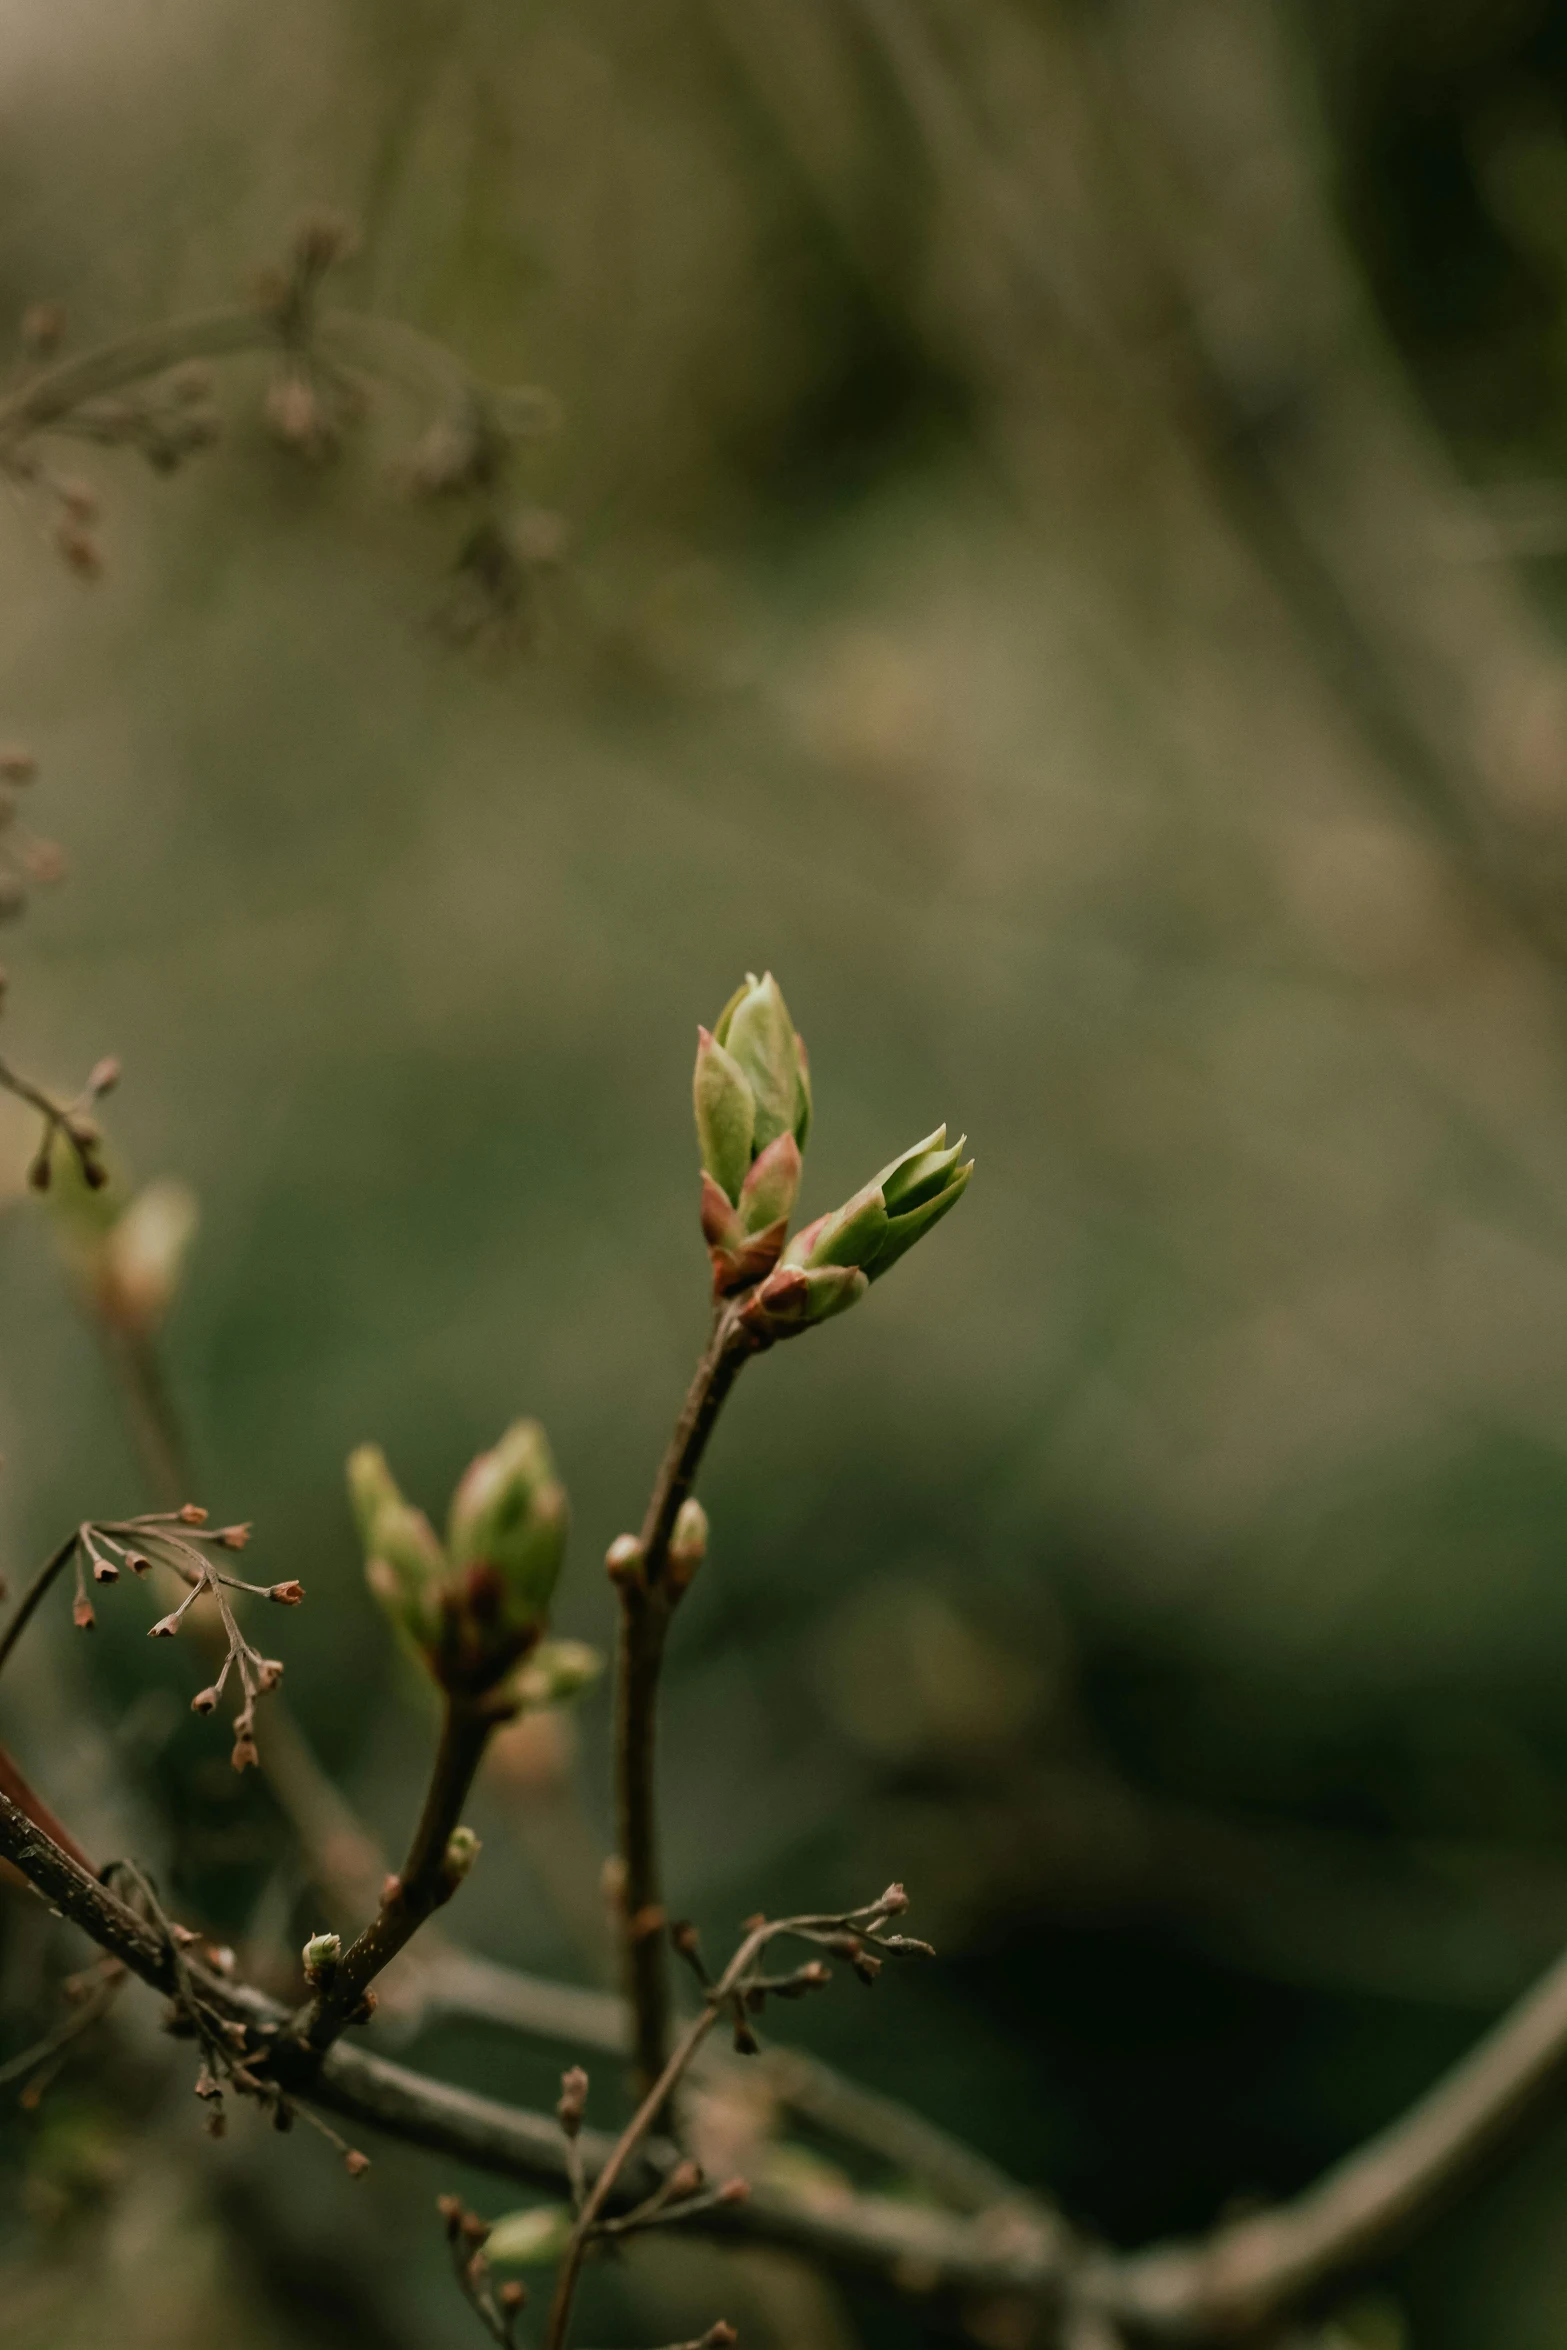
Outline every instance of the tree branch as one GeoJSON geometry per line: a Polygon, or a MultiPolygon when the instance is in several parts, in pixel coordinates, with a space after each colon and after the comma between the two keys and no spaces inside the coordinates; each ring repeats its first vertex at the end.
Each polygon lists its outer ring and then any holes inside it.
{"type": "Polygon", "coordinates": [[[421,1924],[450,1898],[467,1867],[454,1856],[452,1840],[495,1720],[477,1707],[447,1696],[441,1734],[424,1803],[401,1874],[386,1881],[378,1913],[331,1968],[302,2024],[301,2035],[308,2048],[323,2053],[346,2025],[365,2013],[365,1995],[374,1979],[406,1945],[421,1924]]]}
{"type": "Polygon", "coordinates": [[[633,2014],[633,2065],[639,2094],[643,2094],[663,2069],[667,2052],[670,2000],[657,1840],[656,1749],[658,1694],[669,1623],[681,1593],[668,1574],[670,1542],[682,1504],[689,1496],[719,1412],[747,1356],[754,1350],[732,1305],[720,1310],[654,1483],[639,1539],[637,1564],[618,1579],[621,1613],[616,1682],[615,1781],[626,1987],[633,2014]]]}

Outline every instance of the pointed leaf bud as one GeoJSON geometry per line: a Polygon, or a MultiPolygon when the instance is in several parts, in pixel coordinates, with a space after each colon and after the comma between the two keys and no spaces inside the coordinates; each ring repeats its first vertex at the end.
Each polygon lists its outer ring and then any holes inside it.
{"type": "Polygon", "coordinates": [[[702,1166],[732,1204],[737,1201],[753,1155],[756,1108],[754,1092],[740,1068],[718,1040],[704,1028],[700,1028],[693,1087],[694,1106],[702,1166]]]}
{"type": "Polygon", "coordinates": [[[565,1491],[555,1476],[551,1453],[542,1427],[531,1419],[515,1422],[494,1448],[478,1456],[465,1472],[452,1498],[448,1528],[448,1550],[454,1570],[491,1570],[499,1579],[499,1620],[504,1633],[535,1636],[542,1626],[563,1562],[569,1515],[565,1491]]]}
{"type": "Polygon", "coordinates": [[[594,1684],[603,1673],[605,1660],[601,1653],[585,1643],[573,1640],[544,1640],[509,1678],[502,1693],[512,1711],[530,1712],[569,1702],[594,1684]]]}
{"type": "Polygon", "coordinates": [[[427,1518],[403,1499],[379,1445],[358,1446],[347,1464],[348,1489],[365,1551],[367,1583],[403,1638],[418,1651],[427,1654],[439,1630],[439,1594],[446,1571],[446,1558],[427,1518]]]}
{"type": "Polygon", "coordinates": [[[753,1149],[759,1152],[780,1135],[788,1133],[802,1146],[810,1123],[809,1083],[803,1045],[796,1033],[781,992],[770,972],[759,981],[751,974],[721,1015],[717,1040],[745,1076],[755,1100],[753,1149]]]}
{"type": "Polygon", "coordinates": [[[699,1501],[693,1496],[687,1498],[678,1512],[668,1545],[669,1581],[677,1593],[685,1589],[705,1559],[708,1544],[709,1524],[707,1514],[699,1501]]]}

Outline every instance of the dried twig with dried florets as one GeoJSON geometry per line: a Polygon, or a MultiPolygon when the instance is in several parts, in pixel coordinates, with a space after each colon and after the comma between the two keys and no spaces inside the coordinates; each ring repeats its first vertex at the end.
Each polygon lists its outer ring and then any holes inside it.
{"type": "Polygon", "coordinates": [[[233,1766],[239,1771],[256,1763],[255,1704],[280,1684],[284,1668],[280,1660],[264,1656],[244,1638],[228,1595],[232,1590],[292,1607],[304,1599],[303,1587],[293,1578],[262,1587],[231,1574],[219,1562],[219,1553],[244,1550],[251,1536],[248,1524],[208,1528],[206,1510],[188,1503],[179,1510],[114,1521],[84,1521],[52,1554],[23,1598],[0,1644],[2,1669],[36,1607],[57,1577],[74,1564],[73,1621],[79,1629],[90,1630],[97,1621],[88,1583],[103,1586],[117,1582],[123,1569],[140,1578],[156,1565],[172,1571],[186,1587],[185,1598],[151,1627],[149,1637],[172,1637],[203,1594],[212,1597],[227,1648],[216,1680],[194,1696],[191,1709],[203,1715],[215,1711],[232,1671],[239,1680],[243,1700],[234,1718],[233,1766]]]}
{"type": "Polygon", "coordinates": [[[443,2219],[455,2277],[460,2291],[500,2350],[516,2350],[516,2326],[527,2299],[525,2287],[514,2279],[496,2285],[484,2248],[491,2231],[490,2225],[453,2195],[441,2195],[436,2205],[443,2219]]]}
{"type": "MultiPolygon", "coordinates": [[[[596,2242],[655,2226],[676,2223],[746,2199],[750,2189],[742,2178],[710,2189],[695,2161],[681,2161],[648,2197],[623,2216],[605,2217],[608,2202],[628,2162],[665,2112],[704,2041],[722,2019],[732,2022],[737,2052],[755,2054],[758,2044],[750,2019],[764,2009],[768,1998],[797,1998],[829,1984],[832,1969],[816,1958],[784,1974],[765,1973],[761,1962],[775,1941],[794,1938],[851,1958],[864,1981],[874,1980],[860,1962],[869,1956],[931,1957],[930,1944],[890,1930],[890,1921],[908,1910],[908,1895],[896,1882],[874,1902],[842,1914],[808,1914],[773,1921],[759,1915],[747,1921],[740,1945],[716,1980],[709,1974],[694,1927],[683,1923],[670,1930],[675,1949],[691,1968],[702,1991],[703,2008],[683,2033],[579,2205],[552,2296],[544,2350],[565,2350],[577,2285],[585,2258],[596,2242]]],[[[566,2074],[558,2114],[569,2144],[580,2126],[588,2082],[580,2071],[566,2074]]]]}

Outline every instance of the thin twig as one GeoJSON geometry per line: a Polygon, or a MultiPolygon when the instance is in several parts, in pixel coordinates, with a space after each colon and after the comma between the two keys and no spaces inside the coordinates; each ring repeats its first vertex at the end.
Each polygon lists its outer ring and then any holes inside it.
{"type": "Polygon", "coordinates": [[[670,2003],[657,1837],[656,1744],[659,1685],[670,1619],[680,1594],[668,1575],[670,1541],[683,1503],[688,1498],[720,1410],[753,1345],[744,1334],[733,1303],[720,1311],[655,1479],[638,1543],[639,1561],[618,1579],[621,1612],[616,1681],[615,1780],[626,1984],[633,2015],[633,2053],[636,2084],[643,2091],[660,2075],[667,2055],[670,2003]]]}
{"type": "Polygon", "coordinates": [[[448,1850],[495,1720],[482,1710],[448,1696],[441,1735],[422,1811],[401,1874],[387,1881],[378,1913],[333,1967],[300,2024],[300,2037],[311,2050],[323,2052],[347,2024],[363,2012],[369,1986],[432,1913],[451,1897],[460,1879],[448,1850]]]}
{"type": "Polygon", "coordinates": [[[79,1540],[79,1530],[74,1530],[49,1557],[29,1587],[0,1640],[0,1672],[4,1668],[34,1613],[56,1579],[71,1562],[76,1553],[79,1540]]]}

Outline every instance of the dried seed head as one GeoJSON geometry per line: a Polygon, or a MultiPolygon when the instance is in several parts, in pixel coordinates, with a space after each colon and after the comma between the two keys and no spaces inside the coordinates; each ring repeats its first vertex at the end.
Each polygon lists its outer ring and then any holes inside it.
{"type": "Polygon", "coordinates": [[[351,2148],[344,2156],[344,2167],[351,2178],[359,2178],[371,2167],[370,2158],[360,2151],[351,2148]]]}
{"type": "Polygon", "coordinates": [[[84,1593],[78,1593],[73,1601],[72,1613],[73,1623],[78,1629],[87,1630],[94,1628],[96,1620],[95,1613],[90,1601],[84,1593]]]}
{"type": "Polygon", "coordinates": [[[88,1077],[86,1089],[95,1099],[104,1096],[118,1086],[122,1073],[122,1064],[116,1056],[105,1056],[96,1063],[88,1077]]]}
{"type": "Polygon", "coordinates": [[[100,1584],[114,1584],[119,1578],[119,1570],[112,1560],[99,1555],[93,1562],[93,1570],[94,1580],[100,1584]]]}
{"type": "Polygon", "coordinates": [[[902,1915],[910,1906],[909,1897],[901,1883],[895,1882],[887,1888],[874,1907],[885,1916],[902,1915]]]}
{"type": "Polygon", "coordinates": [[[252,1735],[247,1732],[236,1735],[231,1757],[231,1766],[238,1774],[259,1764],[259,1751],[252,1735]]]}
{"type": "Polygon", "coordinates": [[[283,1678],[284,1666],[280,1660],[270,1659],[262,1659],[258,1669],[258,1684],[261,1691],[267,1693],[275,1690],[283,1678]]]}
{"type": "Polygon", "coordinates": [[[171,1612],[158,1620],[149,1629],[148,1638],[175,1637],[179,1627],[178,1615],[171,1612]]]}
{"type": "Polygon", "coordinates": [[[286,1606],[294,1606],[301,1603],[305,1595],[302,1585],[296,1580],[291,1579],[273,1585],[269,1588],[267,1596],[273,1601],[286,1606]]]}
{"type": "Polygon", "coordinates": [[[229,1525],[217,1531],[216,1538],[223,1546],[231,1550],[238,1551],[245,1549],[251,1537],[252,1528],[249,1523],[229,1525]]]}
{"type": "Polygon", "coordinates": [[[198,1691],[191,1701],[191,1710],[202,1716],[209,1715],[215,1710],[221,1694],[215,1684],[198,1691]]]}
{"type": "Polygon", "coordinates": [[[202,1526],[206,1524],[209,1513],[203,1506],[188,1502],[181,1506],[177,1514],[180,1522],[192,1526],[202,1526]]]}

